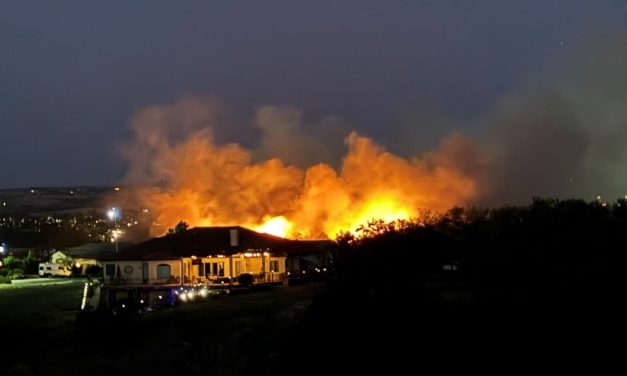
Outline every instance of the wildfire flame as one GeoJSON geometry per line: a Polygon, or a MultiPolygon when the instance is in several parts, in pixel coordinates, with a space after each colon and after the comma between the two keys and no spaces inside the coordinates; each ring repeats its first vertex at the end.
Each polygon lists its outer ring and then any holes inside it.
{"type": "Polygon", "coordinates": [[[156,217],[154,221],[164,224],[161,233],[182,219],[192,226],[239,225],[279,236],[310,239],[333,238],[341,231],[351,231],[373,219],[393,220],[413,218],[420,210],[443,211],[457,205],[462,205],[476,194],[475,181],[459,168],[460,150],[472,148],[469,142],[458,135],[444,140],[438,149],[419,158],[406,159],[389,153],[369,139],[353,132],[345,139],[348,151],[338,171],[324,162],[302,170],[275,158],[254,162],[250,151],[237,144],[216,145],[211,132],[204,129],[174,143],[160,128],[156,133],[143,126],[147,117],[151,122],[164,116],[148,111],[134,123],[138,145],[128,151],[131,162],[131,184],[142,183],[136,196],[143,207],[148,207],[156,217]]]}
{"type": "Polygon", "coordinates": [[[253,230],[263,233],[267,233],[273,235],[282,237],[286,237],[290,235],[290,232],[293,226],[284,216],[276,216],[278,217],[266,218],[264,219],[265,221],[262,225],[254,227],[253,230]]]}

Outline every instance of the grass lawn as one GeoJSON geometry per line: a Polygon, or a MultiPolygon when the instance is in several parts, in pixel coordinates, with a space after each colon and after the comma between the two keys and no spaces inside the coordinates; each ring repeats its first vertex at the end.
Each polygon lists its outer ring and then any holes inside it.
{"type": "Polygon", "coordinates": [[[49,375],[110,375],[143,374],[166,375],[182,374],[191,375],[201,374],[206,375],[272,374],[281,371],[278,356],[292,327],[301,319],[316,293],[322,289],[321,284],[292,287],[277,287],[270,290],[195,302],[149,314],[134,324],[95,325],[80,337],[75,330],[75,316],[80,303],[83,285],[79,280],[61,285],[37,286],[0,290],[0,324],[8,349],[3,353],[0,374],[49,375]],[[8,337],[6,333],[15,333],[8,337]]]}

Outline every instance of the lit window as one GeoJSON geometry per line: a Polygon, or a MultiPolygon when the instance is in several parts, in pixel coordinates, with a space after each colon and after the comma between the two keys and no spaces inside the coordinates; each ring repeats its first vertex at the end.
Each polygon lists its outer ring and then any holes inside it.
{"type": "Polygon", "coordinates": [[[279,272],[279,264],[278,260],[271,260],[270,263],[270,271],[273,272],[279,272]]]}

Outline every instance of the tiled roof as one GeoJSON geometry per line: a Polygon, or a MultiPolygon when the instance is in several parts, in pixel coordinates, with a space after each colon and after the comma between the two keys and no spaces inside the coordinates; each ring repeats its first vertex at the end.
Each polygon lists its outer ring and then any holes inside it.
{"type": "Polygon", "coordinates": [[[250,250],[268,251],[274,254],[304,254],[321,252],[324,248],[324,242],[314,242],[291,240],[263,233],[259,233],[239,226],[231,226],[227,227],[197,227],[174,234],[170,234],[143,242],[112,255],[105,256],[101,260],[141,260],[174,259],[192,256],[229,255],[250,250]],[[231,230],[238,230],[238,242],[236,246],[231,246],[231,230]]]}

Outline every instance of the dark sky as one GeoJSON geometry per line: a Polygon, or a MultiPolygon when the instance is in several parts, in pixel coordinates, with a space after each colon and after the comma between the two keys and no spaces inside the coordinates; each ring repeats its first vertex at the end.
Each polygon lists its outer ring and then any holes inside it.
{"type": "MultiPolygon", "coordinates": [[[[563,50],[588,35],[624,30],[627,22],[627,0],[427,1],[160,1],[15,1],[0,2],[0,187],[105,184],[115,184],[123,179],[127,167],[118,150],[120,141],[131,137],[129,122],[135,112],[148,105],[171,103],[185,97],[213,97],[242,113],[251,113],[255,107],[266,104],[299,107],[307,118],[340,117],[347,126],[376,139],[391,150],[403,154],[433,147],[441,138],[455,129],[472,136],[482,133],[485,122],[479,121],[491,115],[500,99],[533,82],[563,58],[563,50]]],[[[243,144],[255,143],[242,134],[243,144]]]]}

